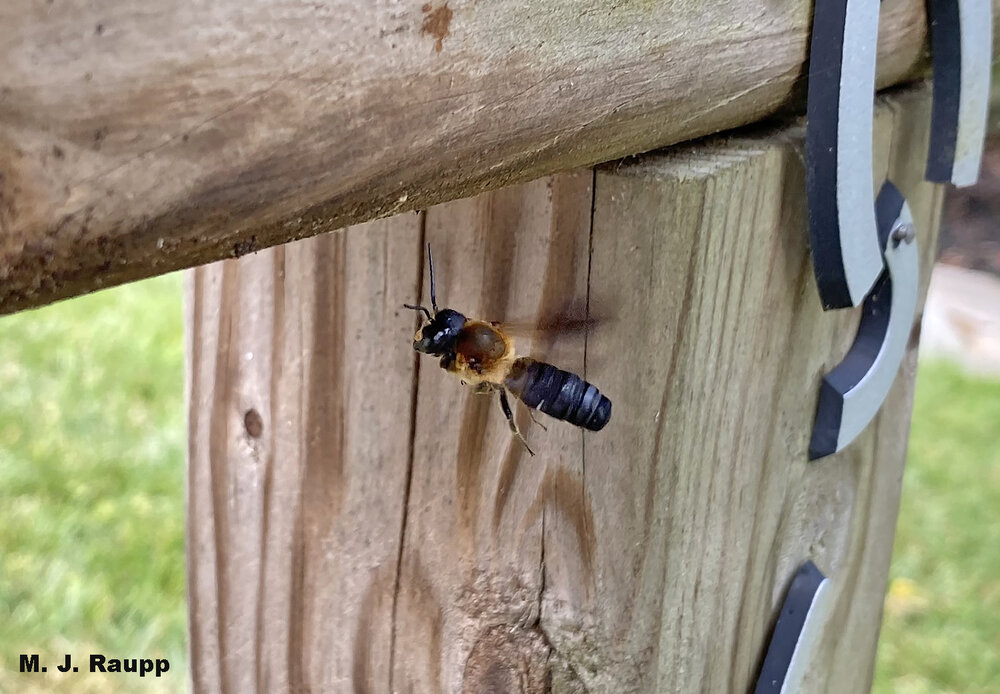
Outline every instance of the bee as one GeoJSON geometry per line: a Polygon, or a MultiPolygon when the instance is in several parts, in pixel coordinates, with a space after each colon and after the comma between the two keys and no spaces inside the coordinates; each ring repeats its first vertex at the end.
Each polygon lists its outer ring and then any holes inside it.
{"type": "Polygon", "coordinates": [[[413,346],[417,352],[438,357],[441,368],[459,377],[463,383],[479,394],[499,393],[499,402],[512,434],[519,439],[533,457],[533,452],[515,423],[507,393],[519,399],[528,407],[591,431],[599,431],[607,424],[611,416],[612,402],[594,386],[575,374],[529,357],[516,355],[512,338],[504,333],[499,323],[470,319],[452,308],[439,309],[436,300],[435,279],[432,254],[428,243],[427,252],[430,281],[431,310],[421,305],[404,304],[405,308],[422,312],[425,318],[414,337],[413,346]]]}

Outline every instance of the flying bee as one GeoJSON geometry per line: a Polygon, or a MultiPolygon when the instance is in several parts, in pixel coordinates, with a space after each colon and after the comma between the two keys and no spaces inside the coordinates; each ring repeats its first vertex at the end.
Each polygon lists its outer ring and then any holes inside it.
{"type": "Polygon", "coordinates": [[[439,357],[441,368],[456,375],[477,393],[484,394],[499,392],[500,405],[511,431],[524,445],[530,455],[534,454],[515,423],[507,394],[512,394],[530,408],[538,410],[555,418],[592,431],[600,431],[608,422],[611,415],[611,401],[594,386],[575,374],[525,356],[516,356],[512,338],[505,334],[498,323],[470,319],[452,308],[439,309],[436,301],[435,280],[432,255],[428,244],[431,310],[421,305],[404,304],[405,308],[423,312],[425,320],[415,335],[413,345],[415,351],[439,357]]]}

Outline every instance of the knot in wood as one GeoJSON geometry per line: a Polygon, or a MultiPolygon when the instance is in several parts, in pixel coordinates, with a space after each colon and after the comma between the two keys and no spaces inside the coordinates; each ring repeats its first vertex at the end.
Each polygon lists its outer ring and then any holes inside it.
{"type": "Polygon", "coordinates": [[[488,627],[477,639],[467,660],[463,678],[462,694],[542,694],[547,691],[549,647],[539,631],[511,625],[502,624],[488,627]]]}

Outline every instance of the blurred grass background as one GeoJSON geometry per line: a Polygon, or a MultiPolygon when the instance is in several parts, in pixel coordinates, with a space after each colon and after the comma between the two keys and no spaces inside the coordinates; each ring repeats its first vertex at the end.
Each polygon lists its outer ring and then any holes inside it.
{"type": "MultiPolygon", "coordinates": [[[[184,529],[185,425],[180,276],[170,275],[68,301],[36,311],[0,318],[0,640],[0,692],[187,692],[184,529]],[[171,671],[159,680],[107,675],[18,675],[19,653],[36,652],[53,665],[66,653],[170,658],[171,671]]],[[[949,363],[923,362],[920,369],[900,519],[881,636],[874,691],[880,694],[971,693],[1000,692],[1000,382],[967,376],[949,363]]]]}
{"type": "Polygon", "coordinates": [[[187,690],[184,527],[186,420],[184,395],[181,277],[175,274],[94,294],[33,311],[0,318],[0,692],[179,692],[187,690]],[[160,680],[113,674],[85,675],[91,651],[114,657],[168,657],[172,669],[160,680]],[[37,653],[48,674],[19,675],[19,653],[37,653]],[[67,652],[77,656],[80,674],[63,675],[54,669],[67,652]]]}
{"type": "Polygon", "coordinates": [[[983,694],[1000,692],[1000,381],[967,375],[956,366],[945,362],[922,361],[918,369],[917,386],[900,510],[881,634],[874,691],[880,694],[921,694],[928,693],[983,694]]]}

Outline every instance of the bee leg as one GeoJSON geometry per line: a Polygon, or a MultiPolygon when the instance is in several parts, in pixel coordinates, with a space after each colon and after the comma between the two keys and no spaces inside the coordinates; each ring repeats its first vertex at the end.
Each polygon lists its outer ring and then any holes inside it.
{"type": "MultiPolygon", "coordinates": [[[[493,392],[493,388],[491,384],[486,382],[482,382],[472,387],[473,394],[480,395],[488,395],[493,392]]],[[[465,384],[464,380],[462,383],[465,384]]]]}
{"type": "Polygon", "coordinates": [[[534,423],[545,431],[547,432],[547,426],[545,425],[537,419],[535,417],[531,408],[527,408],[529,416],[534,423]]]}
{"type": "Polygon", "coordinates": [[[501,388],[500,391],[500,401],[501,407],[510,427],[511,432],[520,440],[527,450],[530,455],[534,456],[535,454],[528,444],[514,420],[512,411],[506,394],[506,390],[501,388]]]}

